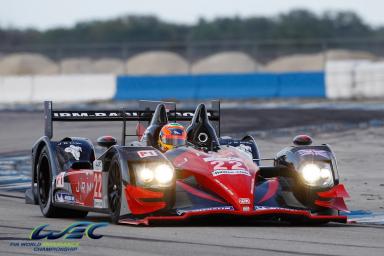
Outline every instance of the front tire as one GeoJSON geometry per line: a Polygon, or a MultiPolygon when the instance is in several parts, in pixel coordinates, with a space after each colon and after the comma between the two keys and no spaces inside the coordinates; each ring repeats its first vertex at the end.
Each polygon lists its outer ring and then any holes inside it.
{"type": "Polygon", "coordinates": [[[37,169],[37,191],[38,201],[41,211],[44,216],[49,218],[56,217],[59,212],[57,208],[53,206],[52,201],[52,192],[51,194],[52,187],[52,179],[51,164],[49,160],[48,150],[45,146],[41,152],[38,160],[37,169]]]}

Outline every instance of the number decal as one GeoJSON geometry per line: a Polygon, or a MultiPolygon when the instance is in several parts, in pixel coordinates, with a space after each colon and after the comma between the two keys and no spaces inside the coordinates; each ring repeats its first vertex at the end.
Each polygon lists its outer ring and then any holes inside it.
{"type": "Polygon", "coordinates": [[[94,175],[94,185],[95,183],[94,190],[94,198],[102,198],[102,172],[96,172],[95,170],[94,175]]]}
{"type": "Polygon", "coordinates": [[[214,165],[213,168],[215,170],[219,170],[217,169],[224,170],[234,170],[245,169],[245,168],[241,162],[237,161],[231,161],[227,162],[227,166],[229,167],[224,166],[225,164],[225,162],[223,161],[210,161],[210,164],[214,165]]]}
{"type": "Polygon", "coordinates": [[[212,161],[210,162],[213,166],[214,165],[213,169],[225,169],[226,171],[227,167],[224,167],[225,162],[223,161],[212,161]]]}
{"type": "Polygon", "coordinates": [[[56,178],[56,187],[59,188],[63,188],[64,186],[64,177],[65,173],[63,172],[62,172],[58,174],[56,178]]]}
{"type": "Polygon", "coordinates": [[[238,161],[231,161],[228,163],[233,164],[231,169],[233,170],[244,169],[244,167],[242,163],[238,161]]]}

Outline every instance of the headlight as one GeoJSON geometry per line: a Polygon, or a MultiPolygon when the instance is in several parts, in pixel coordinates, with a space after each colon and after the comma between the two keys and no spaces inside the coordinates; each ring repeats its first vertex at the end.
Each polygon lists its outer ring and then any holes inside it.
{"type": "Polygon", "coordinates": [[[138,176],[141,181],[145,183],[149,183],[153,181],[154,177],[155,176],[153,171],[152,170],[147,168],[143,168],[143,169],[138,170],[138,176]]]}
{"type": "Polygon", "coordinates": [[[155,170],[155,177],[158,182],[162,184],[166,184],[172,181],[174,173],[174,170],[170,166],[165,164],[160,164],[162,165],[157,166],[155,170]]]}
{"type": "Polygon", "coordinates": [[[170,166],[166,164],[161,164],[159,165],[153,164],[143,167],[137,167],[136,170],[137,176],[139,183],[146,185],[161,185],[167,185],[173,180],[174,174],[174,169],[170,166]]]}
{"type": "Polygon", "coordinates": [[[300,169],[301,174],[303,179],[306,184],[311,186],[318,187],[323,187],[332,186],[333,184],[333,177],[331,168],[330,164],[326,163],[318,162],[320,163],[308,163],[303,165],[300,169]]]}

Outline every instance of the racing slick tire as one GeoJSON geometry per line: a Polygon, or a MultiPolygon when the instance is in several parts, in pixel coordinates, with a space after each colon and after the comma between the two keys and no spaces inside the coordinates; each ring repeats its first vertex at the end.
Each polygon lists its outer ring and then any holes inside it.
{"type": "Polygon", "coordinates": [[[82,218],[87,216],[88,212],[69,209],[59,208],[53,205],[52,198],[52,178],[51,165],[47,147],[45,146],[42,150],[39,157],[37,165],[37,196],[39,205],[42,213],[45,217],[52,218],[64,217],[75,218],[82,218]]]}
{"type": "Polygon", "coordinates": [[[120,169],[120,165],[117,156],[113,156],[108,172],[108,198],[110,213],[110,219],[111,223],[118,224],[119,219],[120,215],[121,204],[122,190],[122,182],[120,169]]]}

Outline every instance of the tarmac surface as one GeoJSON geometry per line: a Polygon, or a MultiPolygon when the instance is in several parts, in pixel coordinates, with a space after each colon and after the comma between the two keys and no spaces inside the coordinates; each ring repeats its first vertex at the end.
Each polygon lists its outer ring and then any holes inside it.
{"type": "MultiPolygon", "coordinates": [[[[28,238],[33,228],[42,224],[49,224],[48,230],[61,231],[76,220],[70,219],[48,219],[43,217],[38,206],[24,204],[23,193],[11,184],[3,185],[3,181],[13,180],[14,174],[27,179],[29,168],[28,154],[35,140],[43,134],[43,125],[42,112],[4,111],[0,113],[0,255],[29,255],[33,254],[56,255],[283,255],[384,255],[384,226],[372,224],[368,221],[354,224],[331,224],[319,227],[303,226],[293,226],[275,223],[264,223],[249,225],[222,223],[206,225],[154,227],[137,227],[118,225],[110,225],[99,229],[95,232],[104,236],[97,241],[86,237],[80,240],[80,245],[75,252],[35,252],[33,246],[21,243],[32,242],[28,238]]],[[[222,115],[222,128],[223,134],[241,135],[249,131],[256,137],[263,157],[271,157],[282,148],[291,144],[293,134],[303,131],[302,127],[323,127],[319,129],[309,129],[309,133],[314,137],[316,143],[330,143],[337,156],[341,180],[345,185],[351,196],[347,201],[349,208],[356,213],[374,212],[379,213],[384,212],[384,176],[383,171],[384,129],[379,120],[384,120],[384,112],[376,111],[358,110],[288,109],[257,110],[253,109],[243,110],[224,109],[222,115]],[[283,134],[278,129],[287,129],[283,134]]],[[[120,124],[102,123],[65,123],[55,126],[54,135],[58,138],[71,135],[90,137],[94,141],[99,136],[108,134],[120,138],[121,128],[120,124]]],[[[91,214],[84,220],[98,222],[103,221],[108,222],[107,215],[91,214]]],[[[67,242],[60,239],[54,241],[67,242]]]]}

